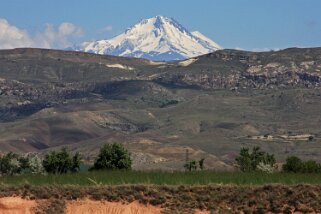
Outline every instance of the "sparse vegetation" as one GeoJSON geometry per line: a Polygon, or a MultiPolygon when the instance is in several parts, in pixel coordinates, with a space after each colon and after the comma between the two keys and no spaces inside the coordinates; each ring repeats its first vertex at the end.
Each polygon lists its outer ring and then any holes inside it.
{"type": "Polygon", "coordinates": [[[159,107],[162,108],[167,107],[171,105],[175,105],[179,103],[177,100],[164,100],[160,103],[159,107]]]}

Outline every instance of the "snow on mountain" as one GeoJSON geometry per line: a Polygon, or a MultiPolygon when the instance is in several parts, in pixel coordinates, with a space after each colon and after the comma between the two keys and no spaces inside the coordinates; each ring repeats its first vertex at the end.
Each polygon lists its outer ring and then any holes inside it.
{"type": "Polygon", "coordinates": [[[73,50],[88,52],[93,53],[111,55],[144,58],[152,60],[165,60],[163,61],[180,60],[185,59],[215,51],[222,48],[210,39],[206,37],[199,32],[190,32],[176,21],[173,19],[162,16],[157,16],[149,19],[145,19],[128,29],[123,33],[109,40],[102,40],[91,42],[85,42],[77,47],[73,48],[73,50]]]}

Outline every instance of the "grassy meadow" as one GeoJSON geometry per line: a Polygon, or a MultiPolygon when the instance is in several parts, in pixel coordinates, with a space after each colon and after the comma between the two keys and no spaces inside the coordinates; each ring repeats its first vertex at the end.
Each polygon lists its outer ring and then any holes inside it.
{"type": "Polygon", "coordinates": [[[24,174],[15,176],[4,176],[0,177],[0,184],[5,185],[78,185],[82,186],[99,185],[115,185],[138,184],[165,185],[199,185],[222,184],[251,185],[276,184],[287,184],[291,185],[300,184],[314,184],[321,185],[321,174],[306,174],[276,173],[270,174],[255,172],[251,173],[235,172],[195,171],[197,172],[181,172],[177,171],[173,172],[163,171],[95,171],[89,172],[72,173],[57,175],[53,174],[43,175],[24,174]]]}

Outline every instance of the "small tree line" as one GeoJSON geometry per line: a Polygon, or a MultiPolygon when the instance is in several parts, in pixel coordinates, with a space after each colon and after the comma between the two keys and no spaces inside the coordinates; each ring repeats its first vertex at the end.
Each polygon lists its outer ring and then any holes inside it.
{"type": "MultiPolygon", "coordinates": [[[[276,160],[273,154],[270,154],[261,150],[260,147],[253,147],[252,151],[248,148],[242,148],[240,151],[239,156],[235,159],[238,167],[241,171],[245,172],[262,171],[260,172],[272,173],[277,170],[276,160]]],[[[321,173],[321,164],[320,164],[313,160],[303,161],[299,158],[295,156],[289,156],[286,160],[282,167],[282,172],[299,173],[321,173]]]]}
{"type": "MultiPolygon", "coordinates": [[[[78,152],[73,155],[65,148],[64,148],[59,151],[51,151],[42,158],[37,154],[30,154],[23,156],[10,152],[4,155],[0,156],[0,175],[12,175],[24,173],[43,174],[45,173],[60,174],[71,172],[79,172],[82,158],[78,152]]],[[[128,150],[124,148],[122,144],[116,143],[104,145],[100,150],[95,160],[93,166],[88,170],[117,170],[115,169],[127,170],[131,169],[132,162],[128,150]]],[[[275,156],[263,151],[258,147],[254,147],[251,151],[249,148],[242,148],[240,151],[239,156],[235,158],[238,167],[241,171],[245,172],[262,171],[260,172],[273,173],[277,168],[275,156]]],[[[282,172],[299,173],[321,173],[321,164],[313,160],[304,161],[295,156],[289,156],[286,160],[282,167],[282,172]]],[[[204,170],[204,157],[198,161],[195,160],[187,161],[184,166],[186,171],[196,171],[197,169],[204,170]]]]}
{"type": "MultiPolygon", "coordinates": [[[[24,173],[42,174],[46,173],[57,174],[61,174],[71,172],[78,172],[80,168],[82,156],[78,152],[73,155],[65,148],[64,148],[59,151],[52,151],[46,155],[42,158],[37,154],[29,154],[25,156],[20,156],[17,154],[10,152],[0,157],[0,175],[12,175],[24,173]]],[[[131,168],[132,161],[131,161],[129,152],[122,145],[117,143],[104,145],[100,150],[98,155],[95,160],[94,164],[89,170],[105,170],[123,169],[127,170],[131,168]]]]}
{"type": "Polygon", "coordinates": [[[44,172],[41,158],[36,154],[30,154],[26,156],[20,156],[14,153],[10,152],[0,157],[0,174],[10,175],[19,174],[25,172],[34,173],[36,174],[44,172]]]}
{"type": "Polygon", "coordinates": [[[286,159],[286,163],[283,166],[282,170],[286,172],[299,173],[321,173],[321,164],[320,164],[313,160],[303,161],[299,158],[295,156],[290,156],[286,159]]]}

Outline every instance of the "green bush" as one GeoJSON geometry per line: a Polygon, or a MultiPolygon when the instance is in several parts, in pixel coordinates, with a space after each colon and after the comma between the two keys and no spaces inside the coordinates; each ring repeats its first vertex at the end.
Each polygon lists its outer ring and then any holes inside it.
{"type": "Polygon", "coordinates": [[[295,156],[290,156],[286,159],[286,163],[283,166],[283,170],[284,172],[301,173],[320,173],[321,171],[321,165],[316,162],[317,161],[309,160],[304,162],[299,158],[295,156]]]}
{"type": "Polygon", "coordinates": [[[295,156],[290,156],[286,159],[286,163],[282,166],[283,170],[283,171],[288,172],[292,172],[297,173],[301,171],[302,167],[302,160],[295,156]]]}
{"type": "Polygon", "coordinates": [[[68,152],[66,148],[63,148],[60,152],[53,151],[46,155],[43,161],[43,166],[46,172],[56,174],[61,174],[66,173],[70,171],[74,172],[79,170],[80,162],[80,157],[78,153],[76,153],[72,158],[71,156],[68,152]]]}
{"type": "Polygon", "coordinates": [[[18,157],[19,164],[20,166],[20,170],[23,171],[28,171],[30,167],[29,161],[29,157],[27,156],[23,157],[18,157]]]}
{"type": "Polygon", "coordinates": [[[161,108],[163,108],[171,105],[175,105],[179,103],[179,101],[175,100],[166,100],[168,99],[164,100],[159,104],[160,109],[161,108]]]}
{"type": "Polygon", "coordinates": [[[36,155],[30,155],[22,157],[14,153],[10,152],[0,157],[0,174],[7,175],[11,175],[31,172],[32,173],[42,173],[43,171],[42,163],[40,158],[36,155]],[[34,158],[39,158],[37,159],[34,158]]]}
{"type": "Polygon", "coordinates": [[[197,170],[197,164],[195,160],[191,160],[193,161],[190,161],[184,165],[185,170],[188,171],[193,171],[197,170]]]}
{"type": "Polygon", "coordinates": [[[316,162],[317,161],[311,160],[307,160],[309,161],[303,162],[301,172],[304,173],[320,173],[321,171],[321,165],[316,162]]]}
{"type": "Polygon", "coordinates": [[[33,174],[42,174],[44,171],[43,162],[42,164],[42,159],[36,154],[32,155],[31,154],[28,158],[28,163],[30,172],[33,174]]]}
{"type": "Polygon", "coordinates": [[[71,170],[72,172],[76,172],[80,171],[80,166],[82,162],[81,161],[81,157],[80,153],[77,152],[73,157],[72,159],[72,163],[71,170]]]}
{"type": "Polygon", "coordinates": [[[106,170],[123,169],[131,169],[131,167],[132,161],[131,161],[129,152],[121,144],[117,143],[112,143],[114,144],[107,144],[105,145],[101,148],[97,158],[96,159],[94,165],[91,169],[92,170],[101,170],[108,169],[106,170]]]}
{"type": "Polygon", "coordinates": [[[204,164],[205,158],[201,158],[198,162],[199,164],[200,170],[204,170],[204,164]]]}
{"type": "Polygon", "coordinates": [[[6,154],[1,157],[0,158],[0,173],[4,175],[11,175],[15,174],[20,173],[21,170],[19,161],[18,160],[18,155],[11,152],[7,154],[6,154]]]}
{"type": "Polygon", "coordinates": [[[262,162],[260,162],[257,166],[257,171],[258,171],[271,174],[272,173],[275,171],[275,168],[269,164],[265,164],[262,162]]]}
{"type": "Polygon", "coordinates": [[[261,163],[263,165],[270,165],[273,169],[275,166],[276,161],[273,154],[270,154],[262,151],[261,152],[259,147],[254,147],[251,153],[249,149],[250,148],[243,148],[240,150],[240,154],[236,159],[236,161],[241,171],[246,172],[256,171],[257,170],[257,166],[261,163]]]}

